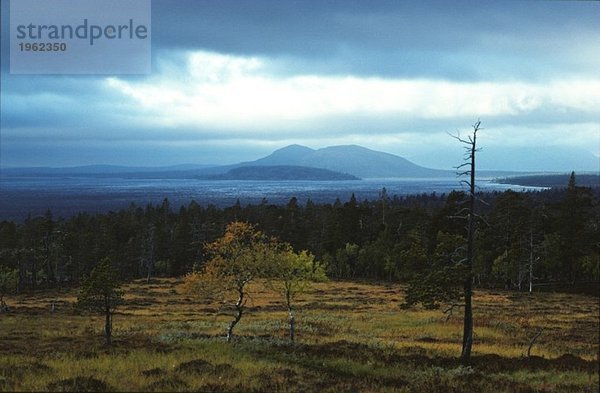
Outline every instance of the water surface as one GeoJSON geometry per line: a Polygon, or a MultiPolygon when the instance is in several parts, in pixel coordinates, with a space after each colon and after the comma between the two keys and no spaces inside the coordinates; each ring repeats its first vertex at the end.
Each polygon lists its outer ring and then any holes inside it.
{"type": "MultiPolygon", "coordinates": [[[[0,179],[0,219],[23,220],[29,213],[34,216],[43,214],[47,209],[51,209],[55,216],[67,217],[80,211],[101,212],[126,208],[132,203],[143,206],[149,203],[158,204],[165,198],[169,199],[173,208],[177,209],[193,200],[202,205],[213,204],[220,207],[232,206],[238,199],[242,205],[249,203],[260,203],[264,197],[269,203],[284,204],[295,196],[301,204],[310,199],[315,202],[332,203],[337,198],[346,202],[353,193],[359,201],[365,199],[377,199],[381,189],[385,187],[389,196],[428,193],[447,193],[453,190],[467,190],[458,179],[416,179],[412,178],[372,179],[341,181],[250,181],[228,180],[219,181],[186,179],[146,179],[59,177],[16,177],[0,179]]],[[[539,187],[527,187],[494,183],[490,180],[478,180],[478,186],[481,191],[488,191],[512,189],[518,191],[539,189],[539,187]]]]}

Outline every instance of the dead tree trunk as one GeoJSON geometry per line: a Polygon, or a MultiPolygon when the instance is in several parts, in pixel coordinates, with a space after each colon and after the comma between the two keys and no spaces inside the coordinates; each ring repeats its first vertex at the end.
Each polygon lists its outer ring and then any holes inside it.
{"type": "Polygon", "coordinates": [[[149,230],[146,247],[147,251],[146,257],[143,260],[143,264],[145,264],[147,276],[146,277],[146,283],[150,283],[151,277],[153,270],[155,262],[155,229],[152,225],[149,230]]]}
{"type": "Polygon", "coordinates": [[[34,292],[35,292],[37,284],[37,271],[36,258],[35,251],[34,253],[31,260],[32,261],[31,266],[32,264],[32,288],[34,292]]]}
{"type": "Polygon", "coordinates": [[[529,246],[530,246],[529,267],[529,293],[531,294],[533,290],[533,231],[531,231],[530,234],[530,242],[529,246]]]}
{"type": "Polygon", "coordinates": [[[529,265],[529,293],[531,294],[533,291],[534,269],[534,265],[539,261],[540,257],[535,257],[534,252],[535,254],[534,243],[533,230],[531,230],[530,233],[530,241],[529,248],[530,246],[529,265]]]}
{"type": "Polygon", "coordinates": [[[464,260],[466,270],[466,274],[463,284],[464,308],[463,337],[461,356],[461,361],[466,364],[470,363],[472,343],[473,343],[473,316],[472,305],[473,257],[475,226],[475,185],[476,163],[475,159],[477,150],[476,145],[477,132],[481,129],[480,126],[481,122],[477,121],[473,126],[473,134],[466,139],[456,137],[459,141],[467,145],[466,162],[457,168],[467,167],[467,170],[459,173],[459,175],[468,175],[470,180],[463,180],[463,183],[468,185],[469,189],[469,195],[467,207],[467,254],[464,260]]]}
{"type": "Polygon", "coordinates": [[[527,356],[528,358],[531,357],[531,351],[533,346],[538,338],[539,338],[543,331],[543,328],[540,328],[540,329],[534,336],[530,341],[527,352],[527,356]]]}
{"type": "Polygon", "coordinates": [[[291,293],[291,289],[290,287],[286,285],[286,302],[288,311],[289,329],[289,334],[290,340],[293,344],[295,341],[295,317],[292,305],[291,293]]]}
{"type": "Polygon", "coordinates": [[[0,313],[8,312],[9,310],[9,309],[3,298],[4,296],[4,294],[2,293],[0,293],[0,313]]]}
{"type": "Polygon", "coordinates": [[[386,226],[385,213],[385,205],[387,197],[387,191],[385,187],[383,187],[379,194],[382,202],[382,226],[384,227],[386,226]]]}
{"type": "Polygon", "coordinates": [[[110,304],[110,300],[108,296],[105,296],[105,342],[108,347],[112,344],[112,315],[110,304]]]}
{"type": "Polygon", "coordinates": [[[470,185],[468,224],[467,253],[467,275],[464,282],[465,310],[464,315],[463,344],[461,355],[461,359],[466,363],[470,362],[471,351],[473,335],[472,297],[472,263],[473,255],[474,221],[475,182],[475,166],[476,134],[474,131],[472,142],[471,154],[470,185]]]}

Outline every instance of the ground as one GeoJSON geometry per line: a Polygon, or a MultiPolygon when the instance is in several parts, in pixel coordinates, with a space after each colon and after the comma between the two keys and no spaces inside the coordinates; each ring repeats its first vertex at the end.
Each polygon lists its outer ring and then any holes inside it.
{"type": "Polygon", "coordinates": [[[103,345],[101,316],[81,315],[73,307],[77,290],[45,291],[6,298],[12,312],[0,316],[0,391],[236,391],[333,392],[346,391],[373,392],[599,392],[599,303],[597,297],[570,294],[476,291],[474,297],[475,331],[472,366],[464,366],[456,359],[460,352],[462,327],[460,309],[449,318],[439,310],[402,310],[403,293],[401,285],[347,282],[318,283],[299,300],[297,315],[297,343],[293,345],[287,341],[287,316],[282,297],[263,282],[253,283],[247,312],[236,328],[237,339],[227,344],[223,338],[231,313],[226,307],[182,292],[180,279],[156,279],[149,284],[139,280],[124,287],[127,302],[114,317],[114,345],[108,348],[103,345]],[[542,332],[532,348],[531,357],[525,357],[529,343],[542,327],[542,332]]]}

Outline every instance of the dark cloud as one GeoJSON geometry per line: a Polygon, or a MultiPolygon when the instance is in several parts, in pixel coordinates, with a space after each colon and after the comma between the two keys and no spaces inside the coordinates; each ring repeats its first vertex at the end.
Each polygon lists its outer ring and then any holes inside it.
{"type": "Polygon", "coordinates": [[[153,1],[153,44],[159,51],[163,48],[201,49],[235,54],[293,58],[317,72],[460,79],[539,77],[566,66],[572,72],[589,70],[592,65],[573,58],[569,51],[573,43],[586,39],[600,38],[597,26],[600,7],[592,2],[549,2],[437,1],[419,2],[342,0],[334,1],[233,1],[153,1]]]}
{"type": "MultiPolygon", "coordinates": [[[[518,81],[538,84],[565,77],[596,78],[600,63],[597,47],[600,40],[600,2],[459,1],[267,0],[152,0],[152,25],[153,75],[120,76],[121,81],[151,84],[162,76],[161,63],[175,62],[185,79],[183,54],[189,49],[267,59],[269,74],[274,77],[305,75],[421,79],[456,82],[518,81]]],[[[298,122],[298,126],[266,131],[259,126],[250,124],[237,127],[197,126],[165,127],[143,117],[151,115],[134,100],[107,86],[105,76],[9,75],[8,1],[2,1],[0,64],[1,155],[2,165],[65,165],[104,163],[145,165],[150,158],[156,165],[186,162],[201,163],[223,163],[254,159],[288,143],[298,141],[318,148],[331,141],[343,143],[344,138],[372,138],[373,143],[400,135],[422,135],[423,143],[433,143],[430,136],[465,128],[482,114],[476,113],[445,118],[384,114],[376,116],[348,113],[298,122]]],[[[547,127],[556,130],[557,124],[598,124],[598,111],[542,105],[534,110],[481,118],[488,129],[547,127]]],[[[389,146],[392,153],[411,153],[407,146],[389,146]]],[[[445,138],[435,146],[447,144],[445,138]]],[[[533,142],[544,146],[548,141],[533,142]]]]}
{"type": "MultiPolygon", "coordinates": [[[[573,46],[590,45],[600,39],[598,24],[600,16],[600,2],[496,1],[420,1],[308,0],[299,1],[287,0],[152,0],[152,45],[155,60],[164,50],[181,49],[201,49],[224,53],[267,56],[273,58],[289,58],[309,72],[330,73],[459,79],[524,78],[544,77],[553,72],[567,70],[573,73],[588,71],[599,68],[598,59],[581,59],[573,50],[573,46]]],[[[8,71],[8,1],[2,1],[2,73],[8,71]]]]}

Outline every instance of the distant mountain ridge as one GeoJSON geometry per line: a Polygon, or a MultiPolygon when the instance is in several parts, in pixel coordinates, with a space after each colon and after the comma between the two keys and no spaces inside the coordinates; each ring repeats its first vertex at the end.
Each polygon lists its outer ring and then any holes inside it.
{"type": "MultiPolygon", "coordinates": [[[[196,178],[214,175],[223,175],[233,169],[243,167],[289,166],[327,169],[334,172],[344,173],[361,178],[440,178],[456,177],[456,170],[435,169],[417,164],[405,158],[392,154],[373,150],[357,145],[343,145],[314,149],[302,145],[294,144],[276,150],[266,156],[256,160],[227,165],[211,165],[185,164],[157,167],[105,165],[91,165],[72,167],[50,167],[0,168],[0,177],[33,177],[37,176],[92,177],[114,177],[148,179],[173,179],[196,178]]],[[[530,174],[542,172],[566,172],[541,168],[537,170],[526,169],[522,170],[511,169],[511,157],[510,152],[495,149],[491,150],[484,149],[477,157],[478,165],[477,177],[482,178],[494,178],[530,174]],[[489,161],[506,163],[507,169],[501,170],[483,169],[489,161]]],[[[549,151],[556,161],[565,162],[566,158],[581,159],[587,163],[584,167],[598,167],[600,158],[579,150],[569,150],[570,154],[559,151],[549,151]]],[[[459,165],[462,161],[461,152],[454,149],[441,151],[432,151],[420,158],[412,157],[422,163],[435,161],[438,157],[445,157],[447,161],[459,165]]],[[[534,149],[529,152],[531,160],[535,162],[543,149],[534,149]]],[[[275,175],[278,170],[269,170],[270,175],[275,175]]],[[[575,164],[569,171],[578,169],[575,164]]]]}
{"type": "Polygon", "coordinates": [[[223,174],[199,175],[198,179],[215,180],[279,180],[288,181],[301,180],[324,181],[357,180],[361,180],[358,177],[340,172],[331,171],[326,169],[297,166],[283,165],[270,165],[268,166],[243,166],[231,169],[223,174]]]}
{"type": "Polygon", "coordinates": [[[328,147],[316,150],[300,145],[291,145],[275,151],[268,156],[254,161],[238,164],[242,166],[296,165],[300,166],[326,169],[338,172],[346,173],[363,178],[410,177],[414,178],[425,177],[442,177],[455,176],[454,172],[427,168],[415,164],[401,157],[392,154],[376,151],[358,145],[344,145],[328,147]]]}
{"type": "MultiPolygon", "coordinates": [[[[313,149],[300,145],[290,145],[274,151],[267,156],[256,160],[229,165],[218,166],[187,164],[162,167],[129,167],[110,165],[93,165],[76,167],[50,168],[0,168],[0,176],[5,177],[25,176],[104,177],[112,177],[150,179],[210,179],[232,179],[232,175],[241,179],[277,179],[283,176],[289,179],[296,178],[300,180],[312,177],[320,179],[329,177],[333,180],[340,179],[349,180],[343,176],[349,175],[358,178],[441,178],[456,177],[456,171],[426,168],[399,156],[354,145],[344,145],[313,149]],[[273,167],[261,170],[261,174],[250,171],[229,172],[237,168],[245,168],[253,166],[255,172],[260,168],[273,167]],[[333,172],[328,174],[313,172],[309,173],[306,168],[321,169],[333,172]]],[[[506,172],[486,173],[480,170],[479,175],[496,177],[511,174],[506,172]]]]}

